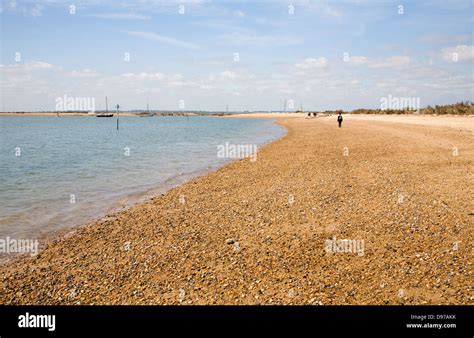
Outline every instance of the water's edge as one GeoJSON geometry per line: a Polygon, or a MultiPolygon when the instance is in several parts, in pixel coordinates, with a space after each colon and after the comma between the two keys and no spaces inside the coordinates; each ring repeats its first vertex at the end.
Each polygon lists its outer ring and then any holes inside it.
{"type": "MultiPolygon", "coordinates": [[[[227,159],[222,163],[215,165],[211,165],[205,169],[195,171],[184,175],[178,174],[167,180],[167,182],[151,187],[145,191],[136,192],[126,195],[122,199],[127,199],[127,203],[119,205],[112,203],[108,209],[96,217],[92,217],[88,220],[69,225],[64,228],[50,231],[37,237],[39,243],[38,254],[40,254],[48,245],[74,235],[79,230],[85,227],[92,226],[101,221],[116,217],[119,212],[123,212],[145,203],[150,200],[164,194],[197,178],[203,177],[237,161],[247,160],[249,159],[227,159]]],[[[0,265],[12,264],[18,259],[22,259],[32,255],[28,253],[19,253],[11,254],[5,255],[0,254],[0,265]]],[[[259,145],[259,151],[273,143],[282,139],[288,135],[288,129],[275,119],[270,120],[281,127],[281,135],[275,137],[259,145]]],[[[217,116],[213,118],[223,118],[217,116]]]]}

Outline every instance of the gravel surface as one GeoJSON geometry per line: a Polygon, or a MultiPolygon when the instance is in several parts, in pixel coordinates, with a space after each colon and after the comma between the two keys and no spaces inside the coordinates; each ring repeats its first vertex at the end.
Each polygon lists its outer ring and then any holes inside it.
{"type": "Polygon", "coordinates": [[[322,118],[284,117],[277,120],[289,130],[287,136],[259,150],[257,160],[242,159],[145,202],[81,228],[69,236],[57,239],[36,257],[21,257],[0,268],[0,304],[314,304],[472,304],[472,243],[474,212],[473,163],[473,135],[471,131],[436,126],[389,123],[379,121],[347,120],[339,130],[334,116],[322,118]]]}

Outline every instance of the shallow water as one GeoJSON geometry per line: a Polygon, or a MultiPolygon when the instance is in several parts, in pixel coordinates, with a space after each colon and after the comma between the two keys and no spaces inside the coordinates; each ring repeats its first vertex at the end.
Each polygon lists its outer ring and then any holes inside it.
{"type": "Polygon", "coordinates": [[[160,191],[229,161],[217,156],[217,146],[225,143],[261,145],[282,136],[286,132],[270,120],[217,118],[209,117],[120,117],[120,130],[116,131],[116,118],[76,117],[31,117],[13,116],[0,118],[0,238],[34,238],[78,224],[84,223],[106,214],[119,206],[128,204],[153,192],[160,191]]]}

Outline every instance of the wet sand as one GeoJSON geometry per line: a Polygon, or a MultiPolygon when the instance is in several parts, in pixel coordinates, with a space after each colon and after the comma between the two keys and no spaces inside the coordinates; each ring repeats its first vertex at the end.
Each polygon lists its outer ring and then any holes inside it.
{"type": "MultiPolygon", "coordinates": [[[[472,130],[438,125],[367,120],[348,117],[339,130],[334,116],[308,119],[303,116],[266,116],[274,118],[289,130],[287,136],[259,150],[256,162],[246,159],[235,161],[216,171],[195,179],[150,200],[101,220],[53,242],[37,256],[20,258],[0,268],[0,304],[357,304],[473,304],[471,285],[472,246],[474,211],[473,163],[474,157],[472,130]],[[328,251],[328,240],[343,240],[359,241],[358,250],[328,251]]],[[[472,117],[452,117],[464,120],[464,125],[472,125],[472,117]]]]}

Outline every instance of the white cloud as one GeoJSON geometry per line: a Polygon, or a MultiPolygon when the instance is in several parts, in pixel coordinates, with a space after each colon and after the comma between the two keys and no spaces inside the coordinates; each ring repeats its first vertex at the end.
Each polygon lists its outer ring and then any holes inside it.
{"type": "Polygon", "coordinates": [[[67,76],[79,78],[90,78],[99,76],[99,74],[89,69],[87,69],[80,71],[76,71],[74,70],[70,72],[66,73],[67,76]]]}
{"type": "Polygon", "coordinates": [[[45,70],[56,68],[56,67],[51,64],[45,62],[37,61],[33,61],[33,62],[4,65],[0,65],[0,72],[5,73],[9,73],[13,74],[18,73],[26,73],[34,71],[45,70]]]}
{"type": "Polygon", "coordinates": [[[45,8],[44,4],[39,2],[35,3],[33,2],[29,3],[27,2],[23,2],[19,4],[14,0],[10,1],[2,1],[2,7],[0,12],[16,13],[22,15],[26,17],[38,17],[43,15],[43,11],[45,8]]]}
{"type": "Polygon", "coordinates": [[[230,56],[221,56],[217,57],[199,58],[197,58],[193,60],[193,64],[200,66],[220,66],[230,62],[234,62],[230,56]]]}
{"type": "Polygon", "coordinates": [[[172,87],[176,87],[195,86],[196,84],[195,82],[191,81],[170,81],[168,84],[168,86],[172,87]]]}
{"type": "Polygon", "coordinates": [[[91,17],[103,19],[108,19],[127,20],[149,20],[150,18],[149,16],[141,15],[143,14],[129,13],[105,13],[101,14],[94,14],[88,15],[86,16],[91,17]]]}
{"type": "Polygon", "coordinates": [[[32,62],[24,64],[25,69],[30,70],[34,70],[51,69],[55,67],[51,64],[44,62],[38,61],[36,62],[32,62]]]}
{"type": "Polygon", "coordinates": [[[229,44],[241,46],[257,46],[262,47],[282,45],[295,45],[303,43],[299,38],[288,36],[261,35],[253,33],[233,32],[235,33],[221,35],[219,38],[229,44]]]}
{"type": "Polygon", "coordinates": [[[472,79],[467,75],[457,75],[455,70],[443,69],[407,61],[397,56],[375,61],[365,56],[354,56],[350,58],[354,64],[377,64],[379,68],[344,67],[342,62],[333,62],[321,56],[303,59],[298,62],[290,63],[254,73],[248,68],[240,68],[215,66],[216,70],[209,73],[200,72],[193,74],[173,74],[150,69],[113,75],[105,75],[90,69],[76,70],[64,70],[59,66],[39,61],[22,64],[0,65],[2,87],[5,92],[3,109],[21,110],[54,109],[54,98],[65,94],[101,98],[108,96],[111,101],[115,100],[126,109],[135,109],[143,106],[147,95],[160,109],[176,109],[178,100],[185,99],[187,109],[225,109],[226,104],[235,109],[280,109],[285,99],[291,99],[309,109],[379,106],[378,97],[385,96],[389,93],[408,93],[412,96],[420,96],[428,105],[432,98],[453,93],[461,99],[468,99],[473,96],[472,79]],[[380,68],[381,63],[386,67],[390,65],[408,65],[410,70],[401,72],[399,68],[380,68]],[[20,100],[21,95],[29,95],[29,100],[20,100]]]}
{"type": "Polygon", "coordinates": [[[246,16],[246,15],[243,11],[239,10],[237,10],[233,12],[233,15],[238,18],[242,18],[246,16]]]}
{"type": "Polygon", "coordinates": [[[224,71],[219,74],[224,78],[234,79],[238,77],[237,73],[235,72],[230,71],[226,70],[228,71],[224,71]]]}
{"type": "Polygon", "coordinates": [[[460,35],[436,34],[427,34],[419,37],[418,40],[419,41],[426,44],[435,44],[433,45],[439,44],[460,43],[465,43],[469,41],[471,39],[469,35],[464,34],[460,35]]]}
{"type": "Polygon", "coordinates": [[[161,73],[147,73],[143,72],[138,74],[132,73],[126,73],[121,75],[123,78],[137,80],[162,80],[166,77],[161,73]]]}
{"type": "Polygon", "coordinates": [[[370,65],[370,67],[375,68],[395,68],[399,67],[404,66],[410,63],[411,59],[407,56],[392,56],[394,57],[389,57],[384,60],[380,62],[376,62],[370,65]]]}
{"type": "Polygon", "coordinates": [[[23,14],[27,16],[29,15],[35,17],[37,17],[42,16],[43,6],[37,4],[32,7],[32,8],[27,9],[25,8],[24,12],[23,10],[23,14]]]}
{"type": "Polygon", "coordinates": [[[444,61],[449,63],[464,62],[469,62],[474,60],[474,45],[457,45],[459,46],[443,48],[441,51],[441,57],[444,61]]]}
{"type": "MultiPolygon", "coordinates": [[[[141,85],[136,83],[143,83],[144,90],[152,83],[156,83],[162,86],[173,87],[196,86],[196,83],[193,81],[184,79],[181,74],[165,74],[157,72],[153,72],[149,73],[145,72],[139,73],[126,73],[121,75],[121,78],[128,80],[136,86],[140,86],[141,85]]],[[[135,88],[138,89],[138,87],[135,88]]]]}
{"type": "Polygon", "coordinates": [[[243,82],[248,81],[254,79],[255,75],[244,69],[238,69],[234,70],[225,70],[217,74],[211,74],[203,79],[207,84],[211,83],[215,84],[217,82],[224,83],[224,82],[228,83],[230,79],[235,84],[237,80],[243,82]]]}
{"type": "Polygon", "coordinates": [[[195,49],[199,47],[196,44],[183,41],[173,38],[157,34],[152,32],[138,31],[127,31],[128,34],[134,36],[138,37],[155,42],[166,44],[174,46],[179,47],[190,49],[195,49]]]}
{"type": "Polygon", "coordinates": [[[293,66],[300,70],[304,70],[318,68],[323,68],[327,66],[327,59],[324,57],[320,57],[316,58],[307,58],[301,63],[297,63],[293,66]]]}
{"type": "Polygon", "coordinates": [[[369,63],[369,59],[367,57],[363,56],[350,56],[347,62],[347,63],[355,65],[360,65],[367,64],[369,63]]]}
{"type": "Polygon", "coordinates": [[[300,7],[304,11],[313,13],[322,18],[335,19],[342,17],[342,12],[337,9],[333,6],[331,6],[326,3],[319,1],[306,0],[302,0],[296,3],[295,8],[295,12],[299,10],[300,7]]]}

